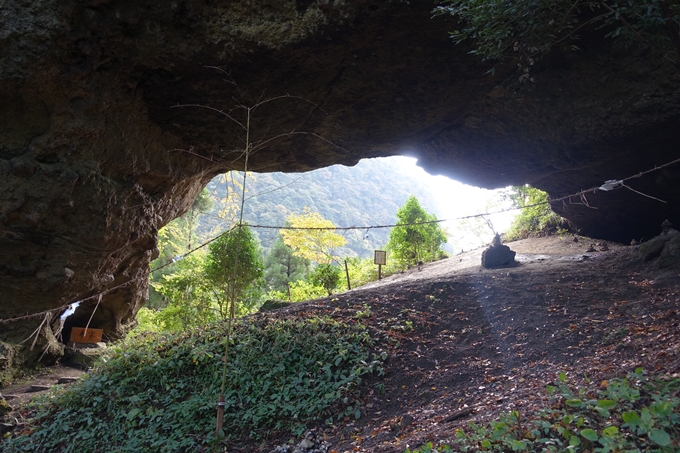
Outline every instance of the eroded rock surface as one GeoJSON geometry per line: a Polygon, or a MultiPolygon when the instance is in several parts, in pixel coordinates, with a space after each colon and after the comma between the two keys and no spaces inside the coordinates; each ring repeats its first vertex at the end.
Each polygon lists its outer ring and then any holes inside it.
{"type": "MultiPolygon", "coordinates": [[[[450,18],[431,18],[432,1],[318,0],[192,1],[109,0],[47,1],[11,0],[0,6],[0,309],[0,320],[39,313],[83,300],[73,319],[86,321],[99,301],[91,326],[103,328],[109,339],[121,336],[134,324],[134,315],[145,301],[149,263],[156,254],[156,231],[185,210],[204,185],[217,173],[243,166],[244,129],[212,109],[174,106],[188,104],[210,106],[245,122],[238,105],[251,106],[270,98],[253,112],[249,137],[256,146],[249,165],[255,171],[303,171],[338,163],[351,165],[363,158],[411,152],[428,171],[489,188],[528,182],[558,197],[632,175],[678,158],[677,145],[680,139],[680,85],[677,70],[651,53],[637,50],[617,51],[598,32],[583,30],[579,53],[550,56],[535,72],[536,83],[517,91],[513,68],[488,74],[489,66],[450,41],[448,33],[455,25],[450,18]]],[[[607,193],[596,190],[553,207],[581,227],[584,234],[622,241],[655,235],[663,218],[680,225],[680,193],[676,187],[680,169],[677,164],[626,182],[633,189],[668,202],[664,204],[622,188],[607,193]]],[[[2,324],[0,340],[12,345],[28,336],[41,324],[53,326],[61,311],[2,324]]],[[[1,367],[27,356],[26,348],[0,363],[1,367]]]]}

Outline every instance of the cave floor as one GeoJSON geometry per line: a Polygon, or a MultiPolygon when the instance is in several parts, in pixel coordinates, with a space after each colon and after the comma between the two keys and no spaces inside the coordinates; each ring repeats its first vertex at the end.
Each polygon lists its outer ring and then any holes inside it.
{"type": "Polygon", "coordinates": [[[33,398],[47,393],[50,388],[59,385],[68,385],[81,377],[85,372],[82,368],[75,366],[70,366],[59,363],[53,366],[46,367],[32,373],[23,378],[18,379],[10,385],[0,389],[3,396],[11,406],[19,408],[24,405],[33,398]]]}
{"type": "MultiPolygon", "coordinates": [[[[454,430],[494,418],[500,413],[515,410],[526,414],[546,405],[545,385],[556,382],[559,372],[566,372],[571,382],[578,385],[626,375],[637,367],[678,376],[680,367],[680,269],[660,270],[653,264],[639,261],[635,247],[570,235],[562,237],[533,238],[506,244],[517,253],[518,264],[509,268],[487,269],[480,267],[482,248],[422,266],[326,299],[292,306],[265,316],[279,317],[325,315],[350,323],[359,321],[367,325],[380,345],[389,351],[384,377],[376,377],[364,383],[363,417],[325,429],[324,434],[333,451],[400,452],[431,442],[436,445],[454,438],[454,430]]],[[[234,451],[273,451],[277,438],[264,445],[231,445],[234,451]]]]}
{"type": "MultiPolygon", "coordinates": [[[[637,367],[678,376],[680,365],[680,269],[659,270],[654,264],[639,261],[636,248],[579,237],[568,236],[530,239],[506,244],[518,253],[516,266],[489,270],[480,267],[481,249],[421,266],[347,292],[253,316],[276,318],[327,316],[349,323],[363,323],[376,341],[376,348],[388,352],[384,376],[374,376],[362,382],[362,415],[360,419],[348,418],[334,426],[315,425],[330,446],[329,451],[401,452],[429,442],[440,444],[453,438],[455,429],[466,427],[471,421],[484,422],[512,409],[526,414],[546,405],[545,385],[553,383],[562,371],[577,385],[626,375],[637,367]]],[[[290,440],[289,433],[257,442],[247,439],[228,445],[228,451],[269,452],[290,440]]]]}

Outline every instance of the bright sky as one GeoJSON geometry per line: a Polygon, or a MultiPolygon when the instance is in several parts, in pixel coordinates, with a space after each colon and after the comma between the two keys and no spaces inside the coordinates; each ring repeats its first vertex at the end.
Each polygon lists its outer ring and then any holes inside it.
{"type": "MultiPolygon", "coordinates": [[[[425,184],[431,188],[432,198],[438,208],[435,213],[438,219],[456,219],[464,216],[506,209],[511,207],[510,202],[503,200],[501,196],[503,189],[489,190],[463,184],[443,176],[432,176],[416,165],[416,158],[402,157],[390,157],[401,164],[405,170],[419,178],[425,184]]],[[[454,252],[458,253],[460,249],[469,250],[490,243],[493,237],[491,229],[486,226],[482,220],[472,220],[462,224],[458,221],[443,222],[442,226],[447,229],[450,235],[449,241],[454,248],[454,252]]],[[[495,230],[500,233],[505,232],[509,227],[518,211],[514,211],[488,216],[495,230]]]]}

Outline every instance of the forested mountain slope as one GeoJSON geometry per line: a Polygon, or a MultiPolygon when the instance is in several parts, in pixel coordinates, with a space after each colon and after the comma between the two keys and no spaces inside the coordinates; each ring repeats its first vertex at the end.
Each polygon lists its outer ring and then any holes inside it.
{"type": "MultiPolygon", "coordinates": [[[[399,158],[362,159],[355,167],[337,165],[305,173],[272,173],[254,174],[246,180],[246,196],[244,219],[252,226],[282,226],[290,214],[302,212],[306,206],[341,227],[395,224],[397,211],[411,194],[416,196],[428,212],[436,213],[436,205],[431,190],[425,182],[407,168],[399,158]]],[[[233,211],[225,212],[225,200],[232,189],[241,190],[220,176],[212,180],[207,187],[215,204],[210,212],[202,216],[199,222],[199,236],[206,237],[214,235],[228,227],[233,217],[233,211]]],[[[389,237],[389,228],[353,230],[344,233],[348,244],[337,252],[341,255],[368,257],[374,249],[384,247],[389,237]]],[[[278,234],[278,229],[257,228],[253,229],[265,250],[270,246],[278,234]]],[[[237,179],[241,181],[242,173],[237,179]]]]}

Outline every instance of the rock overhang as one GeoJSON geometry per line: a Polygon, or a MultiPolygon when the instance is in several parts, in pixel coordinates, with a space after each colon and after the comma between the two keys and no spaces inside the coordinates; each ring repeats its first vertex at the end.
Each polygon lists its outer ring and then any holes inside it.
{"type": "MultiPolygon", "coordinates": [[[[486,188],[529,183],[559,197],[644,171],[678,158],[676,146],[680,137],[680,83],[676,70],[645,51],[618,51],[594,31],[584,37],[581,53],[552,55],[536,70],[536,83],[517,87],[512,67],[488,74],[489,66],[447,37],[455,23],[445,18],[431,19],[431,1],[178,1],[170,2],[98,0],[30,4],[14,1],[3,13],[0,131],[0,230],[4,259],[0,266],[0,286],[5,299],[0,318],[40,312],[104,293],[102,311],[93,320],[112,336],[122,335],[134,322],[134,315],[145,299],[146,279],[158,229],[184,211],[207,181],[219,172],[242,167],[243,128],[222,115],[244,113],[236,108],[258,106],[253,115],[251,142],[265,145],[253,153],[250,168],[259,171],[303,171],[339,163],[352,165],[362,158],[393,155],[408,149],[426,170],[486,188]]],[[[620,241],[654,235],[665,217],[680,225],[679,167],[670,166],[629,182],[637,191],[667,201],[663,203],[626,190],[588,193],[552,207],[588,234],[620,241]]],[[[81,313],[92,312],[96,297],[82,305],[81,313]]]]}

